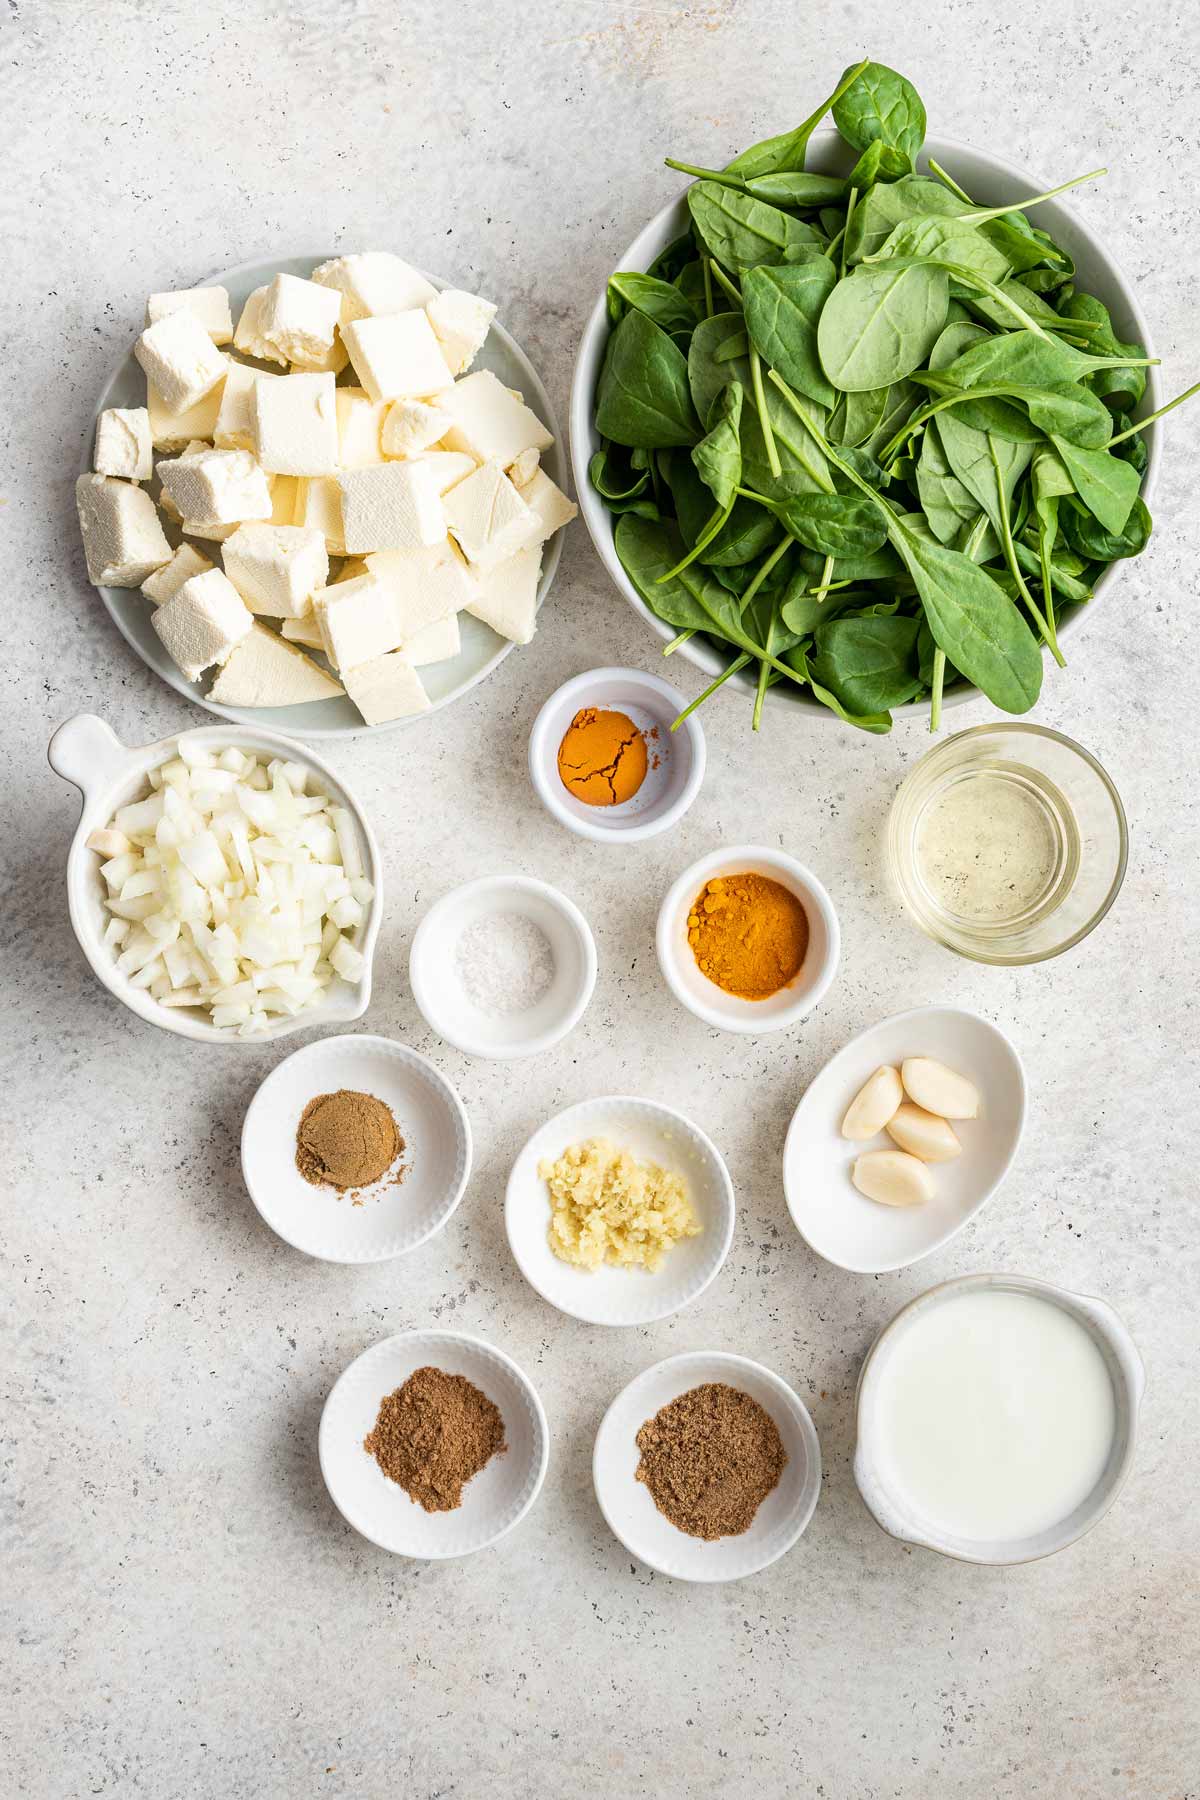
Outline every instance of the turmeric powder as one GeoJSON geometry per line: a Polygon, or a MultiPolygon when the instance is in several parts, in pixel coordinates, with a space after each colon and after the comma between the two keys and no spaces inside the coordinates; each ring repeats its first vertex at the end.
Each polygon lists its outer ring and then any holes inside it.
{"type": "Polygon", "coordinates": [[[808,917],[801,902],[792,891],[770,877],[748,872],[710,879],[695,900],[688,916],[688,940],[702,974],[728,993],[750,1001],[766,999],[790,983],[802,968],[809,941],[808,917]]]}
{"type": "Polygon", "coordinates": [[[597,806],[618,805],[630,799],[640,788],[647,772],[647,751],[643,734],[626,714],[587,707],[576,714],[561,743],[557,756],[558,773],[570,793],[587,804],[597,806]]]}

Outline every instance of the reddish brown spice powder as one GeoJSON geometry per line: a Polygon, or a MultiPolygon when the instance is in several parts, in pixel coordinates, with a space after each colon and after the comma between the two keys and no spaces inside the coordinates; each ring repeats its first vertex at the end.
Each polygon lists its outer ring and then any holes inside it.
{"type": "Polygon", "coordinates": [[[635,1438],[641,1457],[635,1476],[647,1486],[659,1511],[680,1531],[710,1541],[743,1533],[751,1526],[759,1505],[777,1485],[788,1460],[777,1427],[767,1411],[749,1395],[724,1383],[705,1383],[677,1397],[643,1424],[635,1438]]]}
{"type": "Polygon", "coordinates": [[[493,1402],[464,1377],[424,1365],[409,1376],[402,1386],[381,1400],[376,1425],[364,1440],[364,1449],[375,1458],[382,1472],[428,1512],[452,1511],[461,1505],[464,1485],[507,1448],[502,1415],[493,1402]]]}

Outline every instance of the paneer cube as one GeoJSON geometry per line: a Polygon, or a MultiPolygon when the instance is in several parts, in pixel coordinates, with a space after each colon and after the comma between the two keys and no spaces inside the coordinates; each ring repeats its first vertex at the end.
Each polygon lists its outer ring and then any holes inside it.
{"type": "Polygon", "coordinates": [[[518,644],[526,644],[532,639],[536,626],[537,592],[541,569],[541,545],[534,545],[519,552],[515,556],[479,576],[477,594],[465,609],[502,636],[518,644]]]}
{"type": "Polygon", "coordinates": [[[258,622],[234,647],[220,669],[208,696],[220,704],[250,707],[295,705],[335,697],[345,692],[341,685],[307,656],[258,622]]]}
{"type": "Polygon", "coordinates": [[[76,481],[76,498],[89,578],[92,584],[131,588],[139,586],[148,576],[171,560],[172,550],[166,539],[153,501],[143,487],[99,474],[83,474],[76,481]]]}
{"type": "MultiPolygon", "coordinates": [[[[210,441],[213,437],[223,395],[225,376],[193,406],[177,414],[170,412],[151,381],[147,381],[147,406],[152,440],[155,450],[171,454],[179,452],[192,440],[210,441]]],[[[223,358],[227,371],[230,365],[228,358],[223,358]]]]}
{"type": "Polygon", "coordinates": [[[388,403],[373,401],[362,388],[341,387],[336,390],[340,466],[345,470],[373,466],[384,460],[381,438],[382,428],[389,410],[388,403]]]}
{"type": "Polygon", "coordinates": [[[258,330],[262,339],[282,358],[290,363],[319,363],[332,352],[340,313],[340,296],[335,290],[282,272],[268,285],[259,313],[258,330]]]}
{"type": "Polygon", "coordinates": [[[134,346],[135,356],[169,412],[177,415],[192,407],[225,378],[226,360],[194,313],[180,310],[168,314],[144,330],[134,346]]]}
{"type": "Polygon", "coordinates": [[[287,360],[264,336],[262,330],[262,316],[268,290],[265,286],[253,291],[248,297],[242,309],[234,335],[234,348],[245,355],[261,360],[285,364],[287,360]]]}
{"type": "Polygon", "coordinates": [[[399,625],[398,642],[406,642],[428,626],[462,609],[477,597],[478,588],[466,564],[451,541],[446,539],[441,545],[408,552],[387,551],[373,554],[366,558],[367,567],[373,577],[382,582],[392,597],[399,625]]]}
{"type": "Polygon", "coordinates": [[[219,285],[155,293],[149,296],[146,311],[146,326],[152,325],[173,312],[183,311],[196,316],[216,346],[229,342],[233,334],[231,311],[228,291],[219,285]]]}
{"type": "Polygon", "coordinates": [[[169,562],[156,570],[142,582],[142,591],[157,605],[162,605],[174,597],[186,580],[213,567],[212,562],[192,545],[184,543],[179,546],[169,562]]]}
{"type": "Polygon", "coordinates": [[[258,459],[269,472],[301,476],[331,475],[338,467],[338,434],[334,376],[328,373],[293,374],[255,385],[252,397],[252,410],[258,459]]]}
{"type": "Polygon", "coordinates": [[[506,469],[525,449],[547,450],[555,439],[533,412],[490,371],[480,370],[455,382],[453,388],[438,399],[449,420],[442,442],[445,448],[470,454],[478,462],[496,460],[506,469]]]}
{"type": "Polygon", "coordinates": [[[281,625],[281,636],[288,641],[323,651],[324,642],[315,613],[311,612],[301,618],[285,618],[281,625]]]}
{"type": "Polygon", "coordinates": [[[539,542],[547,539],[577,515],[578,508],[539,467],[530,480],[516,488],[520,497],[539,519],[539,542]]]}
{"type": "Polygon", "coordinates": [[[253,406],[253,389],[257,381],[269,382],[278,378],[275,374],[230,360],[215,422],[210,434],[217,447],[255,450],[253,406]]]}
{"type": "Polygon", "coordinates": [[[353,580],[328,586],[318,591],[313,599],[313,610],[322,635],[322,646],[330,662],[342,671],[396,648],[402,636],[394,597],[388,586],[371,573],[353,580]]]}
{"type": "Polygon", "coordinates": [[[457,614],[450,614],[403,640],[401,647],[414,667],[427,666],[458,655],[461,648],[461,637],[457,614]]]}
{"type": "Polygon", "coordinates": [[[208,668],[225,661],[235,646],[250,631],[254,619],[223,572],[214,568],[188,578],[170,600],[153,613],[151,622],[167,650],[187,678],[194,681],[208,668]]]}
{"type": "Polygon", "coordinates": [[[101,412],[97,422],[94,449],[94,468],[98,474],[137,481],[149,479],[153,472],[153,450],[148,409],[144,408],[110,408],[101,412]]]}
{"type": "MultiPolygon", "coordinates": [[[[540,541],[540,520],[522,498],[497,461],[485,463],[446,494],[443,504],[447,526],[470,563],[478,570],[491,569],[534,541],[540,541]]],[[[419,464],[398,466],[420,468],[419,464]]]]}
{"type": "Polygon", "coordinates": [[[437,290],[420,272],[390,252],[370,252],[335,258],[313,270],[311,280],[337,290],[342,296],[341,321],[343,325],[370,316],[387,316],[422,307],[436,296],[437,290]]]}
{"type": "Polygon", "coordinates": [[[246,520],[270,520],[272,512],[271,494],[265,471],[248,451],[205,449],[160,462],[157,469],[164,488],[185,520],[185,529],[238,524],[246,520]]]}
{"type": "Polygon", "coordinates": [[[532,481],[540,466],[540,456],[538,450],[530,448],[524,451],[508,466],[507,473],[519,490],[532,481]]]}
{"type": "Polygon", "coordinates": [[[435,405],[412,398],[393,401],[387,409],[381,436],[382,448],[386,457],[415,457],[438,441],[447,426],[446,416],[435,405]]]}
{"type": "Polygon", "coordinates": [[[401,651],[380,656],[342,673],[347,692],[368,724],[381,724],[429,710],[430,700],[410,659],[401,651]]]}
{"type": "Polygon", "coordinates": [[[486,338],[497,309],[495,303],[461,290],[446,289],[426,304],[425,310],[450,368],[456,376],[465,372],[470,366],[486,338]]]}
{"type": "Polygon", "coordinates": [[[419,461],[382,463],[375,467],[346,470],[338,478],[342,494],[343,541],[349,554],[364,554],[381,550],[411,550],[441,544],[446,536],[446,517],[434,477],[419,461]]]}
{"type": "Polygon", "coordinates": [[[329,568],[324,536],[315,529],[266,523],[243,524],[223,545],[224,571],[251,612],[281,618],[302,616],[310,610],[313,593],[327,584],[329,568]]]}
{"type": "Polygon", "coordinates": [[[271,523],[278,525],[291,525],[303,522],[296,517],[302,478],[282,475],[273,475],[268,478],[272,500],[271,523]]]}
{"type": "Polygon", "coordinates": [[[327,550],[330,555],[342,555],[345,551],[341,504],[341,490],[337,479],[332,477],[312,477],[299,480],[294,518],[295,523],[318,529],[325,538],[327,550]]]}
{"type": "Polygon", "coordinates": [[[379,401],[410,397],[422,398],[453,387],[453,378],[425,312],[416,309],[384,317],[368,317],[342,326],[342,335],[359,381],[373,400],[379,401]]]}
{"type": "Polygon", "coordinates": [[[439,491],[443,496],[452,488],[474,472],[480,465],[471,457],[461,452],[436,449],[422,453],[420,461],[432,474],[439,491]]]}

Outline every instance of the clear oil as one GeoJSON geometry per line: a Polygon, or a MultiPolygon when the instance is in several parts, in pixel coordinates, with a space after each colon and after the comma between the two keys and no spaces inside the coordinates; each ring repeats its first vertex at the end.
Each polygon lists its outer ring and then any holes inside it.
{"type": "Polygon", "coordinates": [[[1009,932],[1036,924],[1061,904],[1069,892],[1079,866],[1080,843],[1076,820],[1062,792],[1037,769],[1004,760],[985,760],[963,766],[930,793],[919,813],[913,838],[915,872],[930,910],[942,920],[978,934],[1009,932]]]}

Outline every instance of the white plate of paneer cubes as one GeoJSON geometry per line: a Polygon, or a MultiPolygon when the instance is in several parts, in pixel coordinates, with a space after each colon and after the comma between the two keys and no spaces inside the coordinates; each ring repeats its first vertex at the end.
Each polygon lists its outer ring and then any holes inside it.
{"type": "Polygon", "coordinates": [[[76,495],[88,572],[127,641],[178,692],[226,718],[316,739],[392,727],[451,702],[486,676],[515,644],[529,643],[559,559],[559,532],[577,511],[563,491],[566,463],[544,387],[523,352],[496,322],[492,302],[432,280],[389,251],[249,265],[198,287],[150,295],[143,332],[103,393],[76,495]]]}

